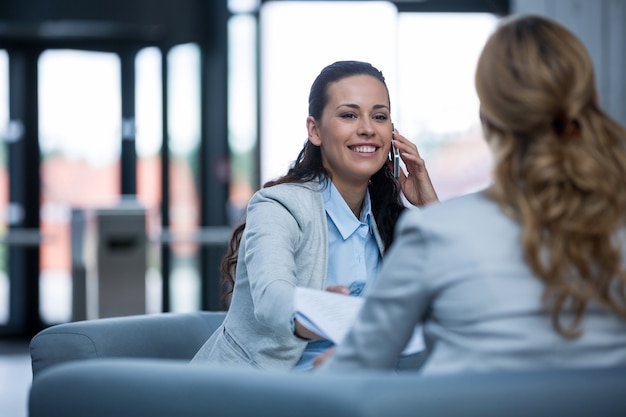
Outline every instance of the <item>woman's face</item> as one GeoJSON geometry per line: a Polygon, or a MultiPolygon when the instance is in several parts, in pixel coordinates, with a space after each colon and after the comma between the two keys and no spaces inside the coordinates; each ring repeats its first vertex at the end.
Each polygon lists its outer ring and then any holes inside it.
{"type": "Polygon", "coordinates": [[[324,109],[321,120],[316,120],[310,115],[306,121],[310,140],[313,144],[321,147],[322,163],[334,183],[360,183],[365,182],[385,164],[390,147],[392,132],[388,94],[384,85],[374,77],[367,75],[355,75],[329,84],[327,92],[329,100],[324,109]]]}

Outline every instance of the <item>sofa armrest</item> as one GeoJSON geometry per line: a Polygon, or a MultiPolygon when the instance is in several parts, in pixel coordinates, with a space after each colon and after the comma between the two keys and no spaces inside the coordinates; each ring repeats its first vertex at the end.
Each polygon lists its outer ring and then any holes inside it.
{"type": "Polygon", "coordinates": [[[30,343],[30,349],[33,377],[37,376],[40,371],[56,364],[74,360],[121,357],[137,358],[184,359],[189,361],[215,329],[221,324],[225,316],[225,312],[203,312],[186,313],[166,313],[108,318],[67,323],[52,326],[43,330],[33,337],[30,343]]]}

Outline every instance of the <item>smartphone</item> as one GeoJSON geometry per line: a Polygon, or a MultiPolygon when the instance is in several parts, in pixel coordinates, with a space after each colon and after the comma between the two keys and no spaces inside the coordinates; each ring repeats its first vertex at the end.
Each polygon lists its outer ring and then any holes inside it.
{"type": "MultiPolygon", "coordinates": [[[[393,141],[392,141],[389,155],[389,159],[394,162],[393,163],[393,174],[395,179],[399,178],[400,168],[400,157],[399,152],[395,146],[393,145],[393,141]]],[[[393,124],[392,125],[392,135],[394,131],[395,133],[395,128],[393,124]]]]}

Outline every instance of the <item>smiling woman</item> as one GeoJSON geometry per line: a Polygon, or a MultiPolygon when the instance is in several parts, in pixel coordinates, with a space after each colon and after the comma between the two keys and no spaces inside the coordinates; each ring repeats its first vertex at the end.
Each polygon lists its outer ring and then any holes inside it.
{"type": "Polygon", "coordinates": [[[260,16],[261,38],[261,142],[260,146],[261,158],[261,183],[276,178],[286,171],[306,139],[302,116],[307,114],[306,104],[300,99],[307,94],[308,81],[316,76],[318,69],[335,60],[358,60],[370,62],[385,72],[392,97],[395,90],[396,23],[397,10],[392,3],[379,1],[335,2],[328,1],[314,2],[267,2],[262,6],[260,16]]]}
{"type": "Polygon", "coordinates": [[[295,286],[348,294],[351,288],[366,288],[375,278],[385,250],[391,245],[395,224],[404,207],[401,191],[409,202],[421,206],[438,200],[416,146],[397,132],[393,132],[393,139],[409,172],[395,179],[387,159],[392,137],[389,94],[383,74],[369,63],[358,61],[339,61],[325,67],[316,78],[310,90],[307,123],[309,138],[286,175],[268,183],[253,196],[248,206],[246,222],[236,229],[223,264],[225,283],[233,289],[231,303],[223,325],[217,329],[191,362],[216,366],[309,370],[314,357],[331,346],[331,342],[304,328],[294,317],[293,303],[295,286]]]}

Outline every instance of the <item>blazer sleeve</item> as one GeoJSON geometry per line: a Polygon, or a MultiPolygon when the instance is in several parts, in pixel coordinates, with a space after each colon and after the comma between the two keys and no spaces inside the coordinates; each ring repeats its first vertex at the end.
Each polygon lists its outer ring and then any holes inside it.
{"type": "Polygon", "coordinates": [[[281,333],[291,333],[290,319],[293,312],[293,300],[295,288],[297,284],[295,253],[300,245],[302,234],[293,213],[283,204],[275,199],[259,193],[249,204],[245,233],[245,247],[240,255],[244,260],[246,265],[255,315],[256,319],[281,333]]]}

